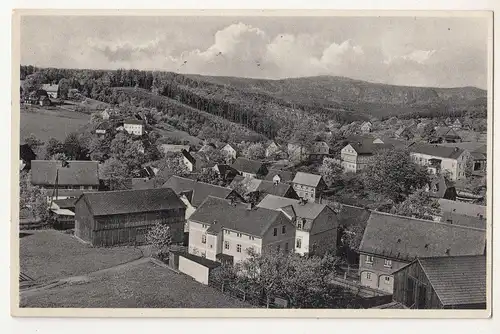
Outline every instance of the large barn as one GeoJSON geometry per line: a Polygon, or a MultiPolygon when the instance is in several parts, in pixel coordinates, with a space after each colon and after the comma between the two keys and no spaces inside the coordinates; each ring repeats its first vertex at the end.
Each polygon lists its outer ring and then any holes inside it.
{"type": "Polygon", "coordinates": [[[185,220],[185,205],[171,188],[159,188],[157,189],[131,190],[85,193],[75,202],[75,236],[95,246],[110,246],[128,244],[143,244],[148,230],[153,224],[160,223],[170,225],[173,243],[179,243],[183,241],[183,231],[185,220]]]}

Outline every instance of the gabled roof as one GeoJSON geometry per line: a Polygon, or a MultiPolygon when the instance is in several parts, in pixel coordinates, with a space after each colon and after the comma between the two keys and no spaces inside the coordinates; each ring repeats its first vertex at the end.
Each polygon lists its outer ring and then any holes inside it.
{"type": "Polygon", "coordinates": [[[57,205],[58,208],[63,209],[73,209],[75,208],[75,204],[77,200],[77,198],[71,198],[67,199],[63,199],[55,200],[52,202],[57,205]]]}
{"type": "Polygon", "coordinates": [[[258,207],[275,210],[291,205],[292,205],[299,202],[299,200],[295,199],[287,198],[270,194],[267,194],[257,205],[258,207]]]}
{"type": "Polygon", "coordinates": [[[270,194],[278,196],[284,196],[288,194],[293,187],[290,184],[284,183],[275,184],[271,181],[263,180],[252,178],[246,178],[242,176],[236,175],[231,183],[232,186],[236,186],[236,185],[245,181],[245,189],[247,193],[258,191],[262,193],[270,194]]]}
{"type": "Polygon", "coordinates": [[[94,216],[125,214],[148,212],[154,212],[175,209],[185,209],[185,205],[172,189],[166,188],[158,188],[154,189],[132,190],[97,192],[85,193],[78,199],[77,203],[83,200],[88,204],[91,212],[94,216]]]}
{"type": "Polygon", "coordinates": [[[426,275],[435,292],[444,306],[479,304],[486,303],[486,256],[461,256],[459,257],[450,257],[420,258],[418,261],[426,275]]]}
{"type": "Polygon", "coordinates": [[[242,157],[238,157],[231,166],[233,168],[239,171],[239,172],[243,172],[256,174],[260,172],[264,166],[262,162],[248,159],[242,157]]]}
{"type": "Polygon", "coordinates": [[[155,188],[155,180],[153,179],[146,180],[141,178],[135,178],[131,180],[131,188],[135,190],[151,189],[155,188]]]}
{"type": "Polygon", "coordinates": [[[378,212],[372,212],[369,219],[359,248],[361,252],[397,259],[403,261],[411,261],[418,257],[463,256],[484,254],[486,242],[486,231],[479,229],[461,226],[394,215],[378,212]]]}
{"type": "Polygon", "coordinates": [[[368,220],[370,216],[371,212],[370,210],[363,208],[349,205],[345,204],[341,204],[341,208],[337,215],[339,221],[339,225],[346,227],[349,227],[355,225],[366,226],[368,220]]]}
{"type": "Polygon", "coordinates": [[[192,191],[192,198],[189,199],[191,204],[195,207],[198,207],[208,196],[212,196],[222,198],[227,198],[233,191],[232,189],[214,185],[190,179],[177,176],[172,176],[167,180],[163,186],[165,188],[170,188],[178,194],[183,192],[192,191]]]}
{"type": "Polygon", "coordinates": [[[57,84],[43,84],[42,87],[42,89],[48,92],[57,92],[59,87],[57,84]]]}
{"type": "Polygon", "coordinates": [[[194,165],[196,164],[196,160],[187,150],[183,149],[182,148],[181,152],[184,157],[192,164],[194,165]]]}
{"type": "Polygon", "coordinates": [[[440,199],[438,200],[442,212],[449,212],[461,215],[464,215],[472,217],[480,217],[481,215],[486,219],[486,206],[479,205],[470,203],[458,202],[445,199],[440,199]]]}
{"type": "Polygon", "coordinates": [[[457,147],[448,147],[436,145],[430,145],[418,143],[413,144],[408,147],[412,153],[417,153],[429,155],[444,158],[456,159],[465,151],[457,147]]]}
{"type": "Polygon", "coordinates": [[[486,219],[478,217],[472,217],[464,215],[447,212],[443,212],[441,216],[441,221],[445,223],[463,226],[471,227],[486,230],[486,219]]]}
{"type": "Polygon", "coordinates": [[[141,120],[130,118],[131,119],[127,119],[122,122],[125,124],[142,125],[144,125],[144,122],[141,120]]]}
{"type": "Polygon", "coordinates": [[[238,203],[228,200],[210,196],[209,195],[190,217],[189,220],[209,225],[212,225],[216,220],[216,224],[220,224],[221,228],[224,228],[260,237],[264,235],[271,225],[278,220],[283,220],[283,223],[290,222],[283,213],[279,211],[256,207],[249,209],[247,204],[238,203]]]}
{"type": "Polygon", "coordinates": [[[356,152],[357,153],[361,155],[366,155],[373,154],[380,150],[393,148],[393,145],[389,144],[381,143],[375,143],[374,144],[373,139],[369,140],[364,139],[366,140],[354,142],[349,142],[349,144],[356,152]]]}
{"type": "Polygon", "coordinates": [[[486,155],[480,152],[471,152],[471,155],[474,160],[487,160],[487,159],[486,155]]]}
{"type": "Polygon", "coordinates": [[[56,172],[59,168],[59,173],[58,184],[62,186],[67,185],[91,185],[95,186],[99,185],[98,166],[98,161],[68,161],[67,167],[62,167],[62,162],[57,160],[32,160],[31,165],[31,176],[32,184],[37,185],[54,185],[56,176],[56,172]]]}
{"type": "Polygon", "coordinates": [[[294,176],[293,172],[282,170],[269,168],[268,173],[265,178],[265,180],[269,181],[273,181],[273,177],[276,175],[279,175],[281,182],[290,182],[293,180],[294,176]]]}
{"type": "Polygon", "coordinates": [[[231,149],[235,151],[236,151],[236,148],[232,145],[228,143],[222,147],[221,150],[231,149]]]}
{"type": "Polygon", "coordinates": [[[320,183],[322,179],[321,175],[312,174],[303,172],[297,172],[292,182],[294,183],[315,187],[317,187],[320,183]]]}

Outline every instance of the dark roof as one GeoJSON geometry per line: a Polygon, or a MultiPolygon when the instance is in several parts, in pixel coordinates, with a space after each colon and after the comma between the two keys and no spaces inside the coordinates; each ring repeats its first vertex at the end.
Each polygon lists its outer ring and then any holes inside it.
{"type": "Polygon", "coordinates": [[[435,292],[444,306],[455,305],[465,305],[486,303],[486,256],[458,256],[455,257],[420,258],[418,261],[426,275],[435,292]]]}
{"type": "Polygon", "coordinates": [[[210,196],[205,199],[205,200],[190,217],[189,220],[211,225],[216,221],[221,227],[240,232],[256,236],[263,236],[270,226],[273,223],[279,219],[283,219],[284,221],[288,221],[282,212],[273,210],[256,207],[249,209],[248,204],[238,203],[232,203],[228,200],[210,196]]]}
{"type": "Polygon", "coordinates": [[[142,125],[145,123],[141,120],[135,119],[129,118],[131,119],[127,119],[122,122],[125,124],[129,124],[142,125]]]}
{"type": "Polygon", "coordinates": [[[54,200],[53,203],[58,205],[57,206],[61,209],[71,209],[75,207],[75,204],[77,200],[77,198],[70,198],[68,199],[64,199],[54,200]]]}
{"type": "Polygon", "coordinates": [[[295,192],[293,188],[290,184],[285,183],[281,183],[275,184],[271,181],[263,180],[259,180],[260,182],[259,186],[257,187],[257,191],[262,192],[260,193],[270,194],[278,196],[285,196],[292,192],[295,192]]]}
{"type": "Polygon", "coordinates": [[[487,159],[486,155],[480,152],[471,152],[472,158],[475,160],[485,160],[487,159]]]}
{"type": "Polygon", "coordinates": [[[65,185],[99,185],[98,165],[98,161],[68,161],[67,167],[62,167],[62,162],[57,160],[33,160],[31,163],[31,180],[34,185],[54,185],[56,176],[56,170],[59,169],[59,177],[58,184],[62,186],[65,185]]]}
{"type": "Polygon", "coordinates": [[[350,144],[356,152],[357,153],[361,155],[368,155],[373,154],[380,150],[393,148],[393,144],[377,143],[373,143],[373,139],[368,140],[366,139],[362,141],[353,142],[349,142],[349,146],[350,144]]]}
{"type": "Polygon", "coordinates": [[[217,164],[213,167],[216,168],[218,168],[217,169],[221,175],[225,176],[230,175],[235,175],[237,174],[237,170],[236,170],[229,165],[227,164],[217,164]]]}
{"type": "Polygon", "coordinates": [[[296,199],[287,198],[270,194],[267,194],[257,205],[257,206],[263,208],[276,210],[296,203],[300,200],[296,199]]]}
{"type": "Polygon", "coordinates": [[[167,180],[163,186],[165,188],[170,188],[178,194],[185,192],[191,191],[192,193],[190,200],[191,205],[198,207],[208,196],[212,196],[222,198],[227,198],[233,191],[232,189],[214,185],[207,183],[201,182],[194,180],[177,176],[172,176],[167,180]]]}
{"type": "Polygon", "coordinates": [[[208,268],[212,269],[217,267],[220,266],[220,263],[215,261],[210,260],[206,258],[198,256],[186,252],[174,251],[170,251],[173,253],[179,256],[181,256],[192,261],[202,265],[208,268]]]}
{"type": "Polygon", "coordinates": [[[24,161],[31,161],[35,159],[36,159],[36,155],[28,144],[23,144],[21,145],[20,146],[20,159],[24,161]]]}
{"type": "Polygon", "coordinates": [[[150,189],[156,188],[155,187],[155,180],[153,179],[146,180],[141,178],[134,178],[132,179],[131,180],[131,188],[135,190],[150,189]]]}
{"type": "Polygon", "coordinates": [[[270,168],[268,171],[268,173],[265,178],[265,180],[269,181],[273,181],[273,177],[278,174],[281,179],[281,182],[290,182],[293,180],[294,176],[293,172],[282,170],[270,168]]]}
{"type": "Polygon", "coordinates": [[[418,153],[423,154],[445,158],[455,159],[459,157],[464,151],[464,150],[457,147],[450,147],[435,145],[430,145],[418,143],[410,145],[410,151],[413,153],[418,153]]]}
{"type": "Polygon", "coordinates": [[[319,185],[322,179],[321,175],[318,175],[309,173],[301,172],[297,172],[292,182],[294,183],[316,187],[319,185]]]}
{"type": "Polygon", "coordinates": [[[442,212],[449,212],[461,215],[464,215],[472,217],[480,217],[481,215],[486,218],[486,206],[479,205],[470,203],[458,202],[445,199],[440,199],[438,200],[442,212]]]}
{"type": "Polygon", "coordinates": [[[418,257],[460,256],[485,254],[486,231],[478,229],[467,227],[394,215],[377,212],[372,212],[368,221],[360,246],[360,252],[368,253],[407,261],[411,261],[418,257]]]}
{"type": "Polygon", "coordinates": [[[472,217],[464,215],[447,212],[442,213],[441,221],[445,223],[451,224],[471,227],[486,230],[486,219],[478,217],[472,217]]]}
{"type": "Polygon", "coordinates": [[[257,174],[262,171],[260,170],[264,167],[262,162],[248,159],[242,157],[238,157],[234,162],[231,167],[241,172],[245,172],[250,173],[257,174]]]}
{"type": "Polygon", "coordinates": [[[99,192],[85,193],[77,200],[85,200],[88,204],[93,215],[96,216],[122,214],[138,213],[143,212],[153,212],[174,209],[182,209],[186,206],[175,193],[172,189],[166,188],[158,188],[156,189],[132,190],[99,192]]]}
{"type": "Polygon", "coordinates": [[[196,160],[195,159],[189,152],[184,149],[182,149],[181,152],[182,155],[190,162],[194,165],[196,164],[196,160]]]}

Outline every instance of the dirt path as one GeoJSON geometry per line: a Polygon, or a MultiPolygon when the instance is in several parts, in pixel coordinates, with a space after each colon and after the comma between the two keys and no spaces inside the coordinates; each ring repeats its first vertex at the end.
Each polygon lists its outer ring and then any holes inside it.
{"type": "Polygon", "coordinates": [[[20,296],[32,296],[37,294],[48,289],[51,289],[65,284],[84,283],[90,281],[92,276],[96,276],[107,273],[111,273],[116,272],[124,268],[129,266],[133,266],[145,263],[152,262],[156,264],[156,261],[148,257],[142,257],[142,258],[128,262],[112,267],[100,270],[83,275],[67,277],[52,281],[41,285],[35,286],[20,290],[20,296]]]}

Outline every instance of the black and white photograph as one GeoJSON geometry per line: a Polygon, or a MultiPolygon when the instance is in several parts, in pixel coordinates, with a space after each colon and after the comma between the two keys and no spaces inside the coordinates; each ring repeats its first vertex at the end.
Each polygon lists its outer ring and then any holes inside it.
{"type": "Polygon", "coordinates": [[[150,12],[146,15],[108,12],[100,13],[15,12],[18,59],[14,60],[12,113],[19,116],[12,134],[18,136],[19,161],[13,160],[16,181],[12,218],[18,264],[14,264],[19,314],[43,315],[44,310],[80,309],[128,309],[198,309],[279,312],[298,310],[361,310],[375,317],[397,312],[446,311],[453,316],[467,310],[484,319],[491,309],[492,149],[492,12],[363,13],[249,12],[241,11],[234,15],[215,11],[175,14],[150,12]]]}

